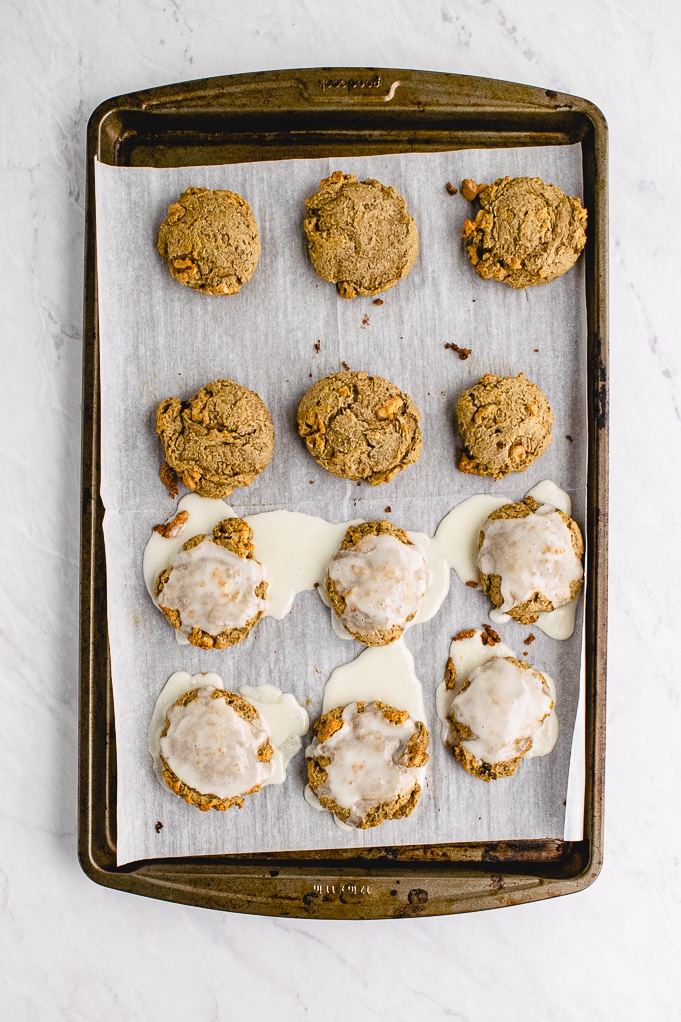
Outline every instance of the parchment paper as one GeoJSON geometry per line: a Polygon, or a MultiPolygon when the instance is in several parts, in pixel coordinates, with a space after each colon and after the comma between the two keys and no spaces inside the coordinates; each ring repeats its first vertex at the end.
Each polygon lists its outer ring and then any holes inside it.
{"type": "Polygon", "coordinates": [[[575,146],[278,162],[172,169],[96,167],[97,250],[102,402],[102,494],[105,510],[109,629],[117,743],[118,861],[181,855],[489,840],[580,837],[583,794],[581,729],[576,740],[567,826],[565,804],[580,683],[581,606],[573,638],[560,642],[512,622],[498,629],[519,656],[529,631],[535,633],[528,660],[556,679],[560,738],[551,756],[524,761],[515,777],[487,784],[469,776],[441,746],[434,702],[453,634],[488,621],[488,600],[453,577],[449,597],[434,620],[405,634],[423,685],[431,743],[427,785],[412,817],[365,832],[341,832],[329,814],[316,812],[304,802],[305,762],[302,752],[291,764],[287,781],[250,797],[241,811],[200,813],[160,786],[153,774],[147,748],[147,728],[156,697],[172,671],[218,671],[230,688],[271,682],[308,705],[311,723],[319,715],[323,685],[333,668],[356,657],[363,647],[334,636],[327,611],[314,591],[302,594],[285,620],[264,619],[242,645],[211,652],[181,645],[150,600],[141,575],[142,554],[152,526],[173,514],[174,504],[157,477],[163,455],[153,427],[156,404],[170,394],[185,398],[216,377],[232,378],[257,391],[269,407],[277,434],[274,460],[253,485],[229,498],[239,515],[281,507],[324,516],[330,520],[387,518],[403,528],[431,533],[449,509],[475,492],[499,493],[517,501],[539,480],[549,477],[571,493],[575,518],[584,526],[586,448],[585,399],[586,334],[583,261],[555,283],[520,292],[478,277],[468,263],[460,242],[461,223],[475,210],[461,195],[449,196],[444,185],[468,177],[488,182],[504,175],[537,175],[581,197],[581,148],[575,146]],[[412,273],[374,305],[371,299],[342,300],[310,267],[302,227],[305,198],[336,168],[394,185],[407,201],[420,233],[420,254],[412,273]],[[419,462],[379,489],[336,479],[317,467],[297,435],[294,418],[298,401],[311,382],[343,366],[389,378],[413,397],[423,416],[424,451],[419,462]],[[155,250],[156,235],[169,205],[189,185],[234,189],[250,202],[261,232],[262,254],[254,279],[235,297],[208,297],[176,283],[155,250]],[[496,483],[459,473],[454,464],[459,441],[453,423],[455,400],[485,371],[507,376],[522,371],[547,394],[555,414],[554,441],[546,454],[526,472],[496,483]],[[466,362],[444,346],[449,341],[473,350],[466,362]]]}

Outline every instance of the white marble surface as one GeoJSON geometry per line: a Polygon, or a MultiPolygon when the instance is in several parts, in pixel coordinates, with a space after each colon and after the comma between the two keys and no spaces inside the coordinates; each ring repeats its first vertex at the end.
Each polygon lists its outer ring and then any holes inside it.
{"type": "Polygon", "coordinates": [[[335,992],[327,1017],[545,1020],[676,1019],[681,922],[679,798],[675,762],[681,715],[671,616],[679,573],[681,396],[678,333],[678,259],[670,252],[681,205],[675,190],[681,159],[678,107],[681,16],[675,0],[646,5],[630,0],[548,2],[544,0],[347,0],[343,5],[303,0],[253,0],[249,3],[161,0],[4,0],[0,147],[3,185],[3,452],[0,765],[4,795],[0,817],[0,1016],[13,1020],[272,1018],[285,1022],[315,1016],[321,1008],[320,979],[335,992]],[[611,591],[605,867],[595,886],[570,898],[473,915],[383,922],[290,921],[215,913],[140,899],[96,886],[81,873],[76,860],[76,758],[80,385],[85,127],[93,107],[110,96],[168,82],[261,69],[319,65],[413,67],[496,77],[587,96],[603,110],[611,128],[611,591]]]}

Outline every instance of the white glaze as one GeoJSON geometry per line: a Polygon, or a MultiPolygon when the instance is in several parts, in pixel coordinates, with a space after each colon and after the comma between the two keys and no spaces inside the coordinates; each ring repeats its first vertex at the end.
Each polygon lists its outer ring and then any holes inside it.
{"type": "MultiPolygon", "coordinates": [[[[269,776],[262,784],[280,784],[285,780],[288,763],[302,747],[301,737],[309,730],[309,716],[291,694],[283,693],[272,685],[242,686],[238,690],[257,710],[274,747],[274,754],[271,759],[269,776]]],[[[148,731],[148,745],[156,775],[165,788],[159,764],[160,740],[168,708],[187,691],[204,686],[215,688],[227,688],[221,676],[215,673],[196,674],[191,677],[187,672],[179,671],[171,675],[157,698],[148,731]]]]}
{"type": "Polygon", "coordinates": [[[367,635],[377,630],[386,630],[396,626],[404,627],[408,619],[414,617],[421,604],[427,588],[427,570],[424,555],[418,547],[408,544],[389,534],[369,534],[362,537],[349,549],[336,551],[328,567],[328,576],[345,602],[345,609],[340,617],[343,624],[362,635],[367,635]]]}
{"type": "Polygon", "coordinates": [[[263,567],[253,558],[242,558],[207,536],[202,542],[186,550],[182,548],[176,552],[172,560],[172,570],[156,602],[160,605],[180,612],[181,632],[188,636],[195,627],[213,635],[242,627],[265,608],[265,600],[254,592],[264,579],[263,567]]]}
{"type": "Polygon", "coordinates": [[[562,517],[552,504],[545,503],[523,518],[497,519],[483,523],[483,538],[478,554],[479,572],[489,575],[495,574],[501,576],[501,595],[504,603],[497,609],[502,613],[507,613],[539,592],[558,608],[571,602],[571,584],[582,579],[583,573],[581,562],[574,552],[570,531],[562,517]]]}
{"type": "MultiPolygon", "coordinates": [[[[441,740],[446,747],[452,746],[453,730],[448,718],[454,701],[459,693],[463,684],[476,669],[493,659],[503,657],[517,658],[513,650],[503,642],[492,645],[482,643],[483,631],[476,631],[474,635],[460,640],[451,640],[449,655],[455,668],[455,683],[453,689],[448,689],[443,681],[436,690],[436,711],[441,724],[441,740]]],[[[534,735],[532,748],[525,754],[527,758],[544,755],[552,751],[558,736],[558,719],[554,708],[548,715],[534,735]]],[[[556,686],[552,678],[541,670],[549,690],[551,700],[555,706],[556,696],[556,686]]]]}

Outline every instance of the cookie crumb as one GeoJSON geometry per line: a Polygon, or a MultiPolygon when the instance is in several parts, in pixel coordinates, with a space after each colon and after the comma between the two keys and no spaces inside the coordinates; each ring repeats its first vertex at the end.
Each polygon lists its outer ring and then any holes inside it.
{"type": "Polygon", "coordinates": [[[385,513],[391,513],[391,506],[386,506],[384,509],[385,513]]]}
{"type": "Polygon", "coordinates": [[[312,485],[314,485],[315,480],[309,480],[309,484],[312,485]]]}
{"type": "Polygon", "coordinates": [[[161,821],[157,821],[154,828],[157,834],[162,830],[164,825],[161,821]]]}
{"type": "Polygon", "coordinates": [[[461,641],[473,637],[475,634],[475,629],[464,629],[452,637],[452,641],[461,641]]]}
{"type": "Polygon", "coordinates": [[[182,531],[190,513],[186,511],[180,511],[170,522],[163,524],[158,524],[153,527],[153,532],[157,533],[166,538],[176,538],[182,531]]]}
{"type": "Polygon", "coordinates": [[[384,300],[379,298],[375,298],[377,299],[374,299],[372,304],[376,306],[381,306],[384,304],[384,300]]]}
{"type": "Polygon", "coordinates": [[[566,437],[567,440],[572,443],[573,442],[573,438],[572,435],[567,434],[566,437]]]}
{"type": "Polygon", "coordinates": [[[522,655],[525,657],[529,656],[527,651],[523,651],[522,655]]]}
{"type": "Polygon", "coordinates": [[[356,484],[357,486],[361,486],[361,480],[358,480],[356,484]]]}
{"type": "Polygon", "coordinates": [[[469,580],[464,584],[468,587],[477,589],[479,585],[477,581],[473,580],[469,580]]]}
{"type": "Polygon", "coordinates": [[[539,351],[539,350],[540,349],[536,348],[532,350],[536,353],[540,352],[539,351]]]}
{"type": "Polygon", "coordinates": [[[365,314],[362,319],[361,324],[362,328],[365,329],[370,323],[370,317],[366,314],[365,314]]]}
{"type": "Polygon", "coordinates": [[[449,180],[445,185],[446,190],[449,195],[453,195],[457,194],[458,190],[449,180]]]}
{"type": "Polygon", "coordinates": [[[482,625],[483,632],[481,635],[481,641],[483,645],[495,645],[502,641],[498,633],[487,624],[482,625]]]}
{"type": "Polygon", "coordinates": [[[471,353],[472,353],[472,349],[463,348],[454,343],[445,343],[444,347],[451,350],[458,355],[460,360],[467,360],[471,353]]]}
{"type": "Polygon", "coordinates": [[[178,484],[178,477],[167,461],[164,461],[159,474],[161,481],[168,491],[171,498],[177,497],[179,491],[178,484]]]}
{"type": "Polygon", "coordinates": [[[350,371],[350,368],[348,364],[344,361],[342,361],[341,364],[344,370],[346,371],[350,371]]]}
{"type": "Polygon", "coordinates": [[[536,637],[533,633],[530,633],[524,641],[524,644],[528,646],[532,644],[535,641],[536,637]]]}
{"type": "Polygon", "coordinates": [[[466,200],[472,201],[488,186],[484,184],[478,184],[472,179],[464,179],[461,183],[461,193],[466,200]]]}
{"type": "Polygon", "coordinates": [[[314,345],[315,350],[319,353],[321,349],[321,340],[318,339],[314,345]]]}

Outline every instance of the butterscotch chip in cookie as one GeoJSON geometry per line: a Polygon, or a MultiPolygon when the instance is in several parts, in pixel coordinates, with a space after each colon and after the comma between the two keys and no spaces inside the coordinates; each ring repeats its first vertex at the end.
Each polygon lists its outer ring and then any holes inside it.
{"type": "Polygon", "coordinates": [[[341,296],[351,298],[360,295],[371,296],[390,288],[407,275],[414,265],[418,252],[418,231],[404,200],[395,189],[371,178],[359,183],[354,175],[337,171],[320,182],[320,189],[306,200],[307,212],[304,225],[311,262],[322,279],[335,283],[341,296]]]}
{"type": "Polygon", "coordinates": [[[159,231],[157,246],[159,254],[166,260],[172,276],[182,284],[211,295],[229,295],[237,293],[254,274],[260,255],[261,247],[257,224],[249,205],[242,197],[231,191],[189,187],[168,209],[168,214],[159,231]]]}
{"type": "Polygon", "coordinates": [[[270,462],[274,447],[274,430],[269,412],[259,395],[234,381],[220,379],[205,386],[185,403],[174,396],[163,401],[157,407],[156,428],[164,447],[166,460],[161,477],[168,486],[169,468],[189,488],[204,497],[221,498],[228,496],[236,488],[250,485],[270,462]]]}
{"type": "Polygon", "coordinates": [[[341,372],[323,378],[311,386],[300,402],[297,415],[299,432],[313,458],[329,472],[342,478],[366,482],[375,485],[390,481],[397,473],[418,460],[422,449],[419,410],[409,396],[385,379],[362,372],[341,372]]]}
{"type": "Polygon", "coordinates": [[[497,280],[517,289],[549,282],[562,275],[575,263],[586,242],[587,212],[577,198],[566,195],[561,189],[538,178],[521,177],[515,178],[505,177],[484,188],[478,195],[481,208],[474,221],[465,220],[462,233],[468,258],[478,274],[485,279],[497,280]]]}
{"type": "Polygon", "coordinates": [[[456,405],[457,422],[464,444],[459,460],[459,469],[464,472],[499,479],[515,471],[524,471],[545,452],[551,442],[553,416],[549,403],[540,389],[520,374],[516,377],[503,377],[487,374],[461,396],[456,405]]]}

